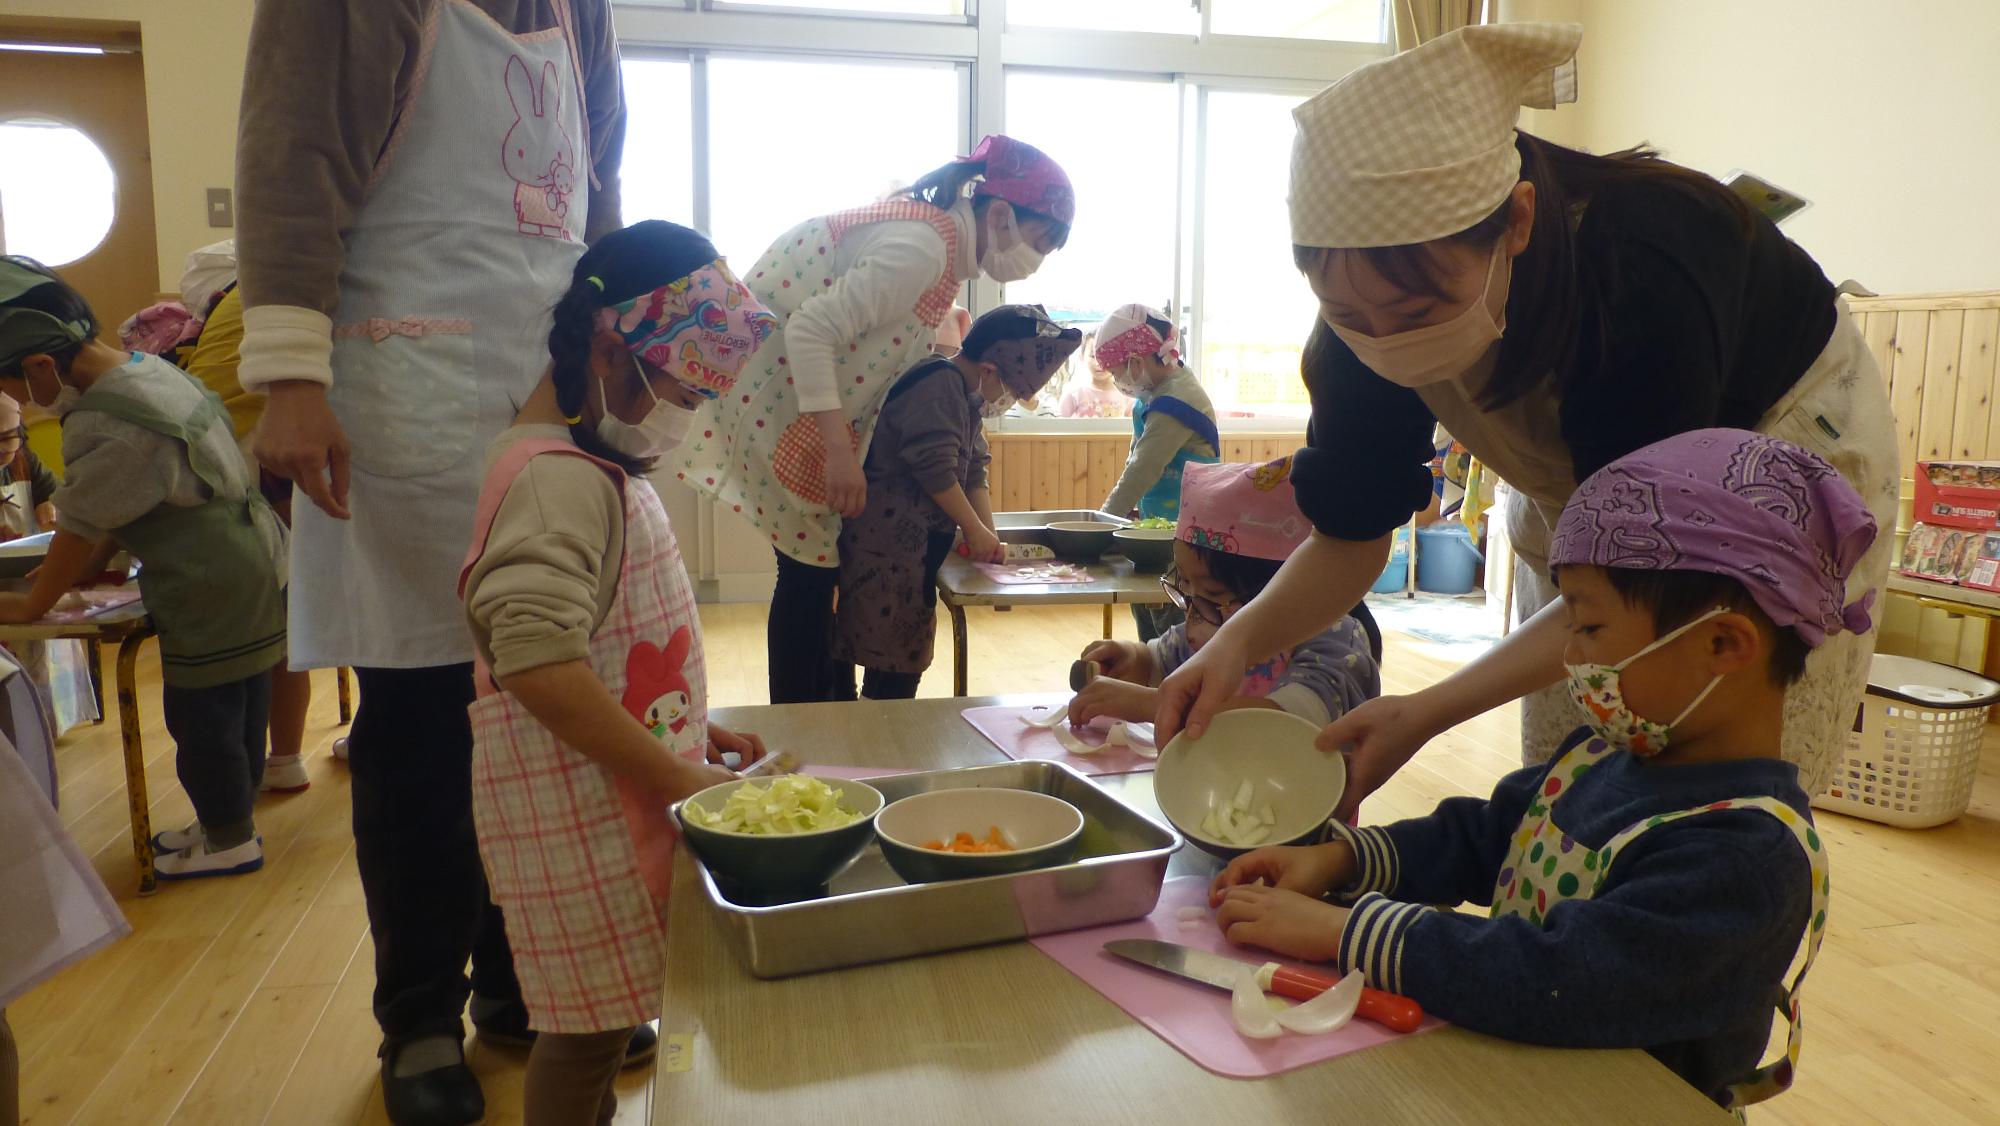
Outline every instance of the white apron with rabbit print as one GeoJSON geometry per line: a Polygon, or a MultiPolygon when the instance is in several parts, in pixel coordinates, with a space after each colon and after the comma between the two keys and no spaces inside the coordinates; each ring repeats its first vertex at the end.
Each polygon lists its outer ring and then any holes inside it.
{"type": "Polygon", "coordinates": [[[335,521],[308,503],[295,507],[290,613],[293,666],[433,667],[471,661],[474,652],[453,587],[473,518],[487,443],[507,426],[545,368],[549,311],[583,250],[590,163],[577,57],[567,0],[553,2],[559,27],[515,36],[465,0],[438,0],[430,6],[411,87],[345,242],[334,322],[330,402],[352,446],[351,521],[335,521]]]}

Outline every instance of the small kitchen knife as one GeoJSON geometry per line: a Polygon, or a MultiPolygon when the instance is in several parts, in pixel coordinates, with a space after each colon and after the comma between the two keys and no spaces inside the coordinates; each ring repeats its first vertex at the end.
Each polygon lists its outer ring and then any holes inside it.
{"type": "MultiPolygon", "coordinates": [[[[1232,990],[1239,974],[1246,967],[1259,970],[1259,982],[1267,991],[1300,1001],[1309,1000],[1337,984],[1335,978],[1270,962],[1258,965],[1164,941],[1141,939],[1123,939],[1105,943],[1104,951],[1151,968],[1225,991],[1232,990]]],[[[1365,988],[1355,1014],[1399,1033],[1417,1030],[1424,1016],[1418,1003],[1402,996],[1365,988]]]]}

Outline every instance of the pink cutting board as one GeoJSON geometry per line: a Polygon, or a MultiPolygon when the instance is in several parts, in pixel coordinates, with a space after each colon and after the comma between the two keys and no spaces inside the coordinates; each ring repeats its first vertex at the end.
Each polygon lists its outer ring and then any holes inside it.
{"type": "MultiPolygon", "coordinates": [[[[1092,755],[1075,755],[1061,746],[1052,730],[1030,726],[1023,721],[1024,716],[1047,715],[1048,708],[1012,706],[987,706],[967,709],[961,715],[970,725],[1008,757],[1017,760],[1043,760],[1060,762],[1087,775],[1108,775],[1150,772],[1155,768],[1155,760],[1140,755],[1126,747],[1109,747],[1092,755]]],[[[1092,725],[1075,732],[1082,741],[1095,745],[1103,745],[1105,727],[1092,725]]]]}
{"type": "Polygon", "coordinates": [[[1428,1016],[1416,1033],[1400,1034],[1357,1018],[1336,1032],[1320,1035],[1286,1034],[1270,1041],[1243,1038],[1233,1026],[1230,993],[1139,965],[1103,951],[1105,942],[1136,937],[1171,942],[1257,964],[1274,959],[1265,951],[1230,944],[1205,913],[1198,927],[1182,927],[1178,913],[1182,906],[1199,905],[1206,911],[1208,878],[1187,875],[1166,881],[1156,909],[1145,918],[1121,924],[1034,937],[1030,942],[1204,1069],[1231,1078],[1263,1078],[1442,1026],[1444,1022],[1428,1016]]]}

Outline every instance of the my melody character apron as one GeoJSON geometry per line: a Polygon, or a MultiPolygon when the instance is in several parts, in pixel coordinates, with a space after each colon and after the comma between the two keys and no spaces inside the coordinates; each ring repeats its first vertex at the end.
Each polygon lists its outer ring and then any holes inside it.
{"type": "Polygon", "coordinates": [[[414,80],[346,240],[333,333],[331,404],[352,446],[351,521],[335,520],[308,503],[295,507],[295,576],[291,612],[294,666],[433,667],[470,661],[472,648],[453,589],[463,544],[470,539],[486,444],[508,426],[545,368],[549,310],[582,253],[588,198],[589,139],[568,0],[552,0],[559,27],[523,35],[510,34],[468,0],[435,0],[429,6],[414,80]]]}
{"type": "MultiPolygon", "coordinates": [[[[1182,477],[1188,463],[1212,464],[1220,460],[1218,456],[1195,454],[1184,446],[1173,457],[1162,476],[1138,501],[1140,518],[1178,518],[1182,477]]],[[[1156,412],[1182,423],[1219,453],[1221,447],[1216,423],[1208,415],[1182,400],[1161,395],[1150,400],[1134,400],[1132,415],[1133,439],[1135,444],[1144,433],[1146,417],[1156,412]]]]}
{"type": "Polygon", "coordinates": [[[184,447],[196,474],[212,495],[197,506],[164,505],[110,532],[114,540],[142,564],[138,578],[142,599],[158,633],[163,681],[176,688],[205,688],[239,681],[271,669],[284,657],[286,640],[285,578],[272,556],[275,548],[282,559],[283,530],[276,513],[253,486],[230,492],[226,468],[216,463],[202,437],[215,427],[230,434],[232,424],[219,398],[187,374],[150,357],[150,378],[186,382],[155,400],[142,399],[101,384],[80,398],[72,414],[93,410],[168,437],[184,447]],[[168,412],[165,403],[191,402],[191,409],[168,412]]]}
{"type": "MultiPolygon", "coordinates": [[[[481,667],[476,678],[479,696],[470,709],[474,735],[472,775],[474,821],[493,899],[501,908],[532,1027],[545,1032],[582,1033],[634,1026],[659,1016],[666,949],[665,912],[677,836],[661,798],[559,741],[481,667]]],[[[626,709],[677,755],[701,750],[707,742],[705,669],[693,594],[664,509],[654,489],[558,440],[528,440],[510,446],[492,468],[478,501],[475,538],[459,579],[462,584],[483,551],[493,518],[512,483],[533,456],[584,456],[613,476],[622,491],[625,540],[613,602],[589,641],[592,670],[626,709]]]]}
{"type": "Polygon", "coordinates": [[[1802,1045],[1800,990],[1823,939],[1830,889],[1829,863],[1812,822],[1778,799],[1759,796],[1720,801],[1685,810],[1650,817],[1619,832],[1600,849],[1583,848],[1554,824],[1553,809],[1575,782],[1612,751],[1603,740],[1594,738],[1578,745],[1550,770],[1543,788],[1526,811],[1494,888],[1492,916],[1520,916],[1541,927],[1556,904],[1569,900],[1592,898],[1612,868],[1619,850],[1650,829],[1681,819],[1727,809],[1758,809],[1774,817],[1791,830],[1810,863],[1811,885],[1810,918],[1788,982],[1781,982],[1770,1001],[1788,1024],[1786,1055],[1730,1086],[1732,1110],[1767,1099],[1791,1086],[1802,1045]]]}
{"type": "MultiPolygon", "coordinates": [[[[1844,304],[1836,301],[1837,319],[1826,347],[1787,393],[1758,421],[1755,430],[1793,443],[1824,458],[1856,489],[1883,531],[1849,577],[1847,603],[1885,586],[1894,538],[1885,531],[1895,526],[1901,464],[1885,382],[1844,304]]],[[[1559,403],[1548,395],[1531,395],[1491,412],[1474,402],[1494,363],[1491,352],[1481,367],[1461,379],[1442,381],[1415,389],[1441,425],[1514,490],[1507,507],[1508,535],[1517,560],[1514,572],[1516,615],[1523,621],[1557,597],[1547,562],[1554,525],[1577,483],[1560,424],[1559,403]]],[[[1800,786],[1813,795],[1825,788],[1836,749],[1844,746],[1858,706],[1875,640],[1873,629],[1863,636],[1845,632],[1829,636],[1809,657],[1803,677],[1786,691],[1782,755],[1800,768],[1800,786]]],[[[1561,683],[1522,698],[1523,762],[1546,761],[1576,724],[1575,705],[1561,683]]]]}
{"type": "MultiPolygon", "coordinates": [[[[914,200],[895,200],[809,220],[781,237],[759,262],[745,283],[782,323],[754,354],[734,389],[700,418],[676,465],[676,477],[727,504],[767,536],[772,546],[804,564],[837,566],[840,519],[825,503],[825,453],[817,422],[799,414],[785,344],[790,319],[809,298],[833,286],[832,256],[842,239],[853,229],[877,222],[926,222],[945,244],[947,264],[958,262],[961,228],[951,212],[914,200]]],[[[841,409],[853,432],[857,458],[864,460],[887,386],[932,350],[938,326],[950,309],[963,282],[949,265],[907,313],[891,323],[872,327],[835,356],[834,375],[842,396],[841,409]]]]}

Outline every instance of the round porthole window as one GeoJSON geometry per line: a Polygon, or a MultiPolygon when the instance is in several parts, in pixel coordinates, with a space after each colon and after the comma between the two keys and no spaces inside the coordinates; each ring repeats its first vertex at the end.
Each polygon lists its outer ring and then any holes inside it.
{"type": "Polygon", "coordinates": [[[71,125],[51,119],[21,116],[0,119],[0,247],[5,253],[29,256],[55,268],[80,260],[97,248],[110,230],[116,210],[116,176],[102,150],[87,134],[71,125]]]}

